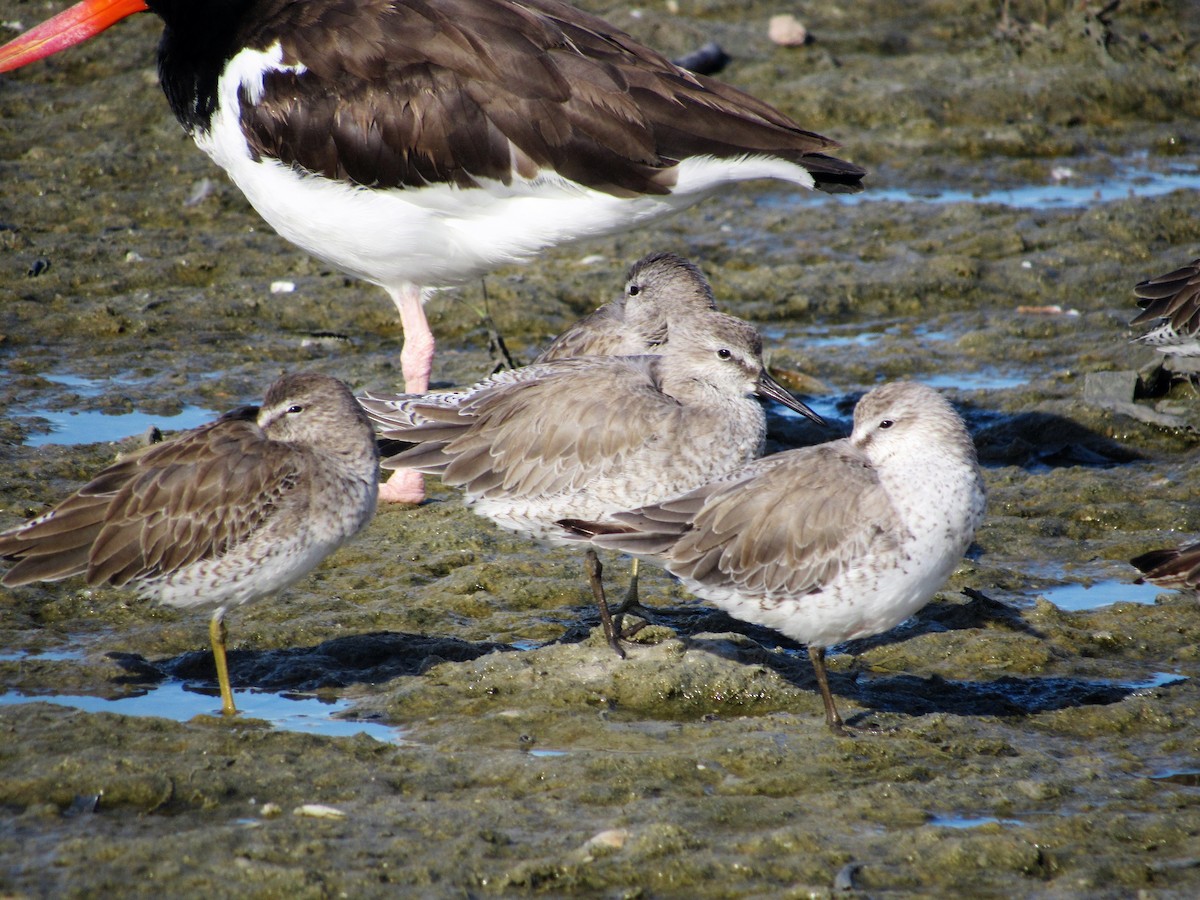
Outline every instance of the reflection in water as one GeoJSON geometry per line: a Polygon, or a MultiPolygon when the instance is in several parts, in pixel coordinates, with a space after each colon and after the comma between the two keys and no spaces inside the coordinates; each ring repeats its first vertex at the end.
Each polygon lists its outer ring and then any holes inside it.
{"type": "Polygon", "coordinates": [[[1162,588],[1149,584],[1134,584],[1129,581],[1109,580],[1096,582],[1090,585],[1074,583],[1041,589],[1035,593],[1063,610],[1078,611],[1094,609],[1120,602],[1128,602],[1152,605],[1158,595],[1164,592],[1162,588]]]}

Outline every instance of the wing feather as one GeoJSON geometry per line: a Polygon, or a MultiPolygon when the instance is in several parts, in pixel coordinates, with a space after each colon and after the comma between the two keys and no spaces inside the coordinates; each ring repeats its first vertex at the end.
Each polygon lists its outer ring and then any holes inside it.
{"type": "Polygon", "coordinates": [[[515,164],[556,171],[589,187],[619,195],[668,192],[660,173],[690,154],[733,157],[760,151],[801,163],[823,181],[853,186],[863,170],[823,154],[837,144],[803,129],[771,107],[727,85],[688,73],[599,19],[554,0],[446,0],[436,4],[411,0],[379,4],[373,12],[334,2],[315,14],[308,4],[281,4],[260,30],[239,36],[238,43],[264,50],[280,42],[285,62],[305,69],[267,73],[260,102],[243,104],[242,125],[252,150],[332,179],[379,187],[418,187],[435,180],[473,188],[482,177],[509,184],[515,164]]]}
{"type": "Polygon", "coordinates": [[[788,452],[761,459],[731,474],[673,500],[615,516],[616,520],[632,533],[602,534],[593,539],[600,546],[656,557],[671,573],[700,585],[736,588],[750,597],[796,596],[816,590],[839,573],[846,560],[898,539],[898,521],[891,502],[865,458],[844,440],[788,452]]]}
{"type": "Polygon", "coordinates": [[[268,440],[252,419],[232,415],[112,465],[48,513],[0,536],[0,556],[19,561],[3,578],[8,586],[84,574],[90,584],[110,583],[116,586],[167,574],[199,560],[220,556],[262,527],[296,481],[291,449],[268,440]]]}
{"type": "Polygon", "coordinates": [[[619,470],[629,456],[654,443],[649,428],[640,424],[669,416],[677,404],[658,390],[656,378],[646,372],[657,372],[657,357],[565,359],[541,368],[540,377],[481,385],[468,392],[457,407],[416,403],[409,406],[411,425],[387,429],[385,436],[418,444],[388,460],[387,468],[413,468],[441,476],[445,483],[462,487],[476,499],[501,494],[507,499],[529,498],[575,489],[608,472],[619,470]],[[587,398],[603,398],[603,402],[580,402],[581,393],[570,388],[582,381],[588,382],[587,398]]]}

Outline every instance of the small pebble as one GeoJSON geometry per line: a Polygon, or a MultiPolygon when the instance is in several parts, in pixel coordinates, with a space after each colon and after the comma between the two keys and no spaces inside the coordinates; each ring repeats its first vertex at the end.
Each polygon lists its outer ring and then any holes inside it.
{"type": "Polygon", "coordinates": [[[272,282],[270,286],[270,292],[273,294],[290,293],[295,291],[295,282],[281,280],[272,282]]]}
{"type": "Polygon", "coordinates": [[[857,873],[862,867],[862,863],[851,862],[842,867],[835,877],[834,888],[834,892],[846,892],[855,890],[854,878],[857,873]]]}
{"type": "Polygon", "coordinates": [[[63,818],[71,818],[96,813],[103,791],[99,793],[76,795],[67,809],[62,812],[63,818]]]}
{"type": "Polygon", "coordinates": [[[779,14],[771,17],[768,29],[768,36],[771,41],[780,46],[801,46],[808,42],[808,33],[806,27],[791,14],[779,14]]]}

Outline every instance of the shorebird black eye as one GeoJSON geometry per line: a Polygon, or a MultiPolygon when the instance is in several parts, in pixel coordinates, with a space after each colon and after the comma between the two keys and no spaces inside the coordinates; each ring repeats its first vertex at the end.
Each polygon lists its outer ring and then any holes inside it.
{"type": "Polygon", "coordinates": [[[729,349],[725,348],[720,348],[717,352],[718,357],[723,360],[730,359],[733,354],[729,349]]]}
{"type": "Polygon", "coordinates": [[[304,407],[301,405],[293,405],[288,408],[286,412],[289,414],[299,413],[303,411],[304,407]]]}
{"type": "Polygon", "coordinates": [[[880,422],[879,428],[886,429],[892,427],[894,424],[894,420],[885,419],[880,422]]]}
{"type": "Polygon", "coordinates": [[[640,293],[640,286],[636,284],[630,284],[628,287],[628,294],[631,296],[635,296],[640,293]]]}

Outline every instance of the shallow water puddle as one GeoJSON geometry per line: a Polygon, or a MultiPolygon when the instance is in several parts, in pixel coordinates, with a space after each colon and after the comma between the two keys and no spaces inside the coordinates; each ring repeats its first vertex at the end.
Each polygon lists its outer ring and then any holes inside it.
{"type": "Polygon", "coordinates": [[[1164,593],[1164,589],[1152,584],[1134,584],[1130,581],[1106,580],[1087,585],[1077,583],[1054,586],[1037,591],[1035,596],[1040,596],[1063,610],[1077,611],[1090,610],[1120,602],[1128,602],[1150,605],[1154,604],[1157,596],[1164,593]]]}
{"type": "Polygon", "coordinates": [[[76,444],[118,441],[144,432],[153,427],[171,431],[195,428],[217,418],[217,413],[190,405],[174,416],[137,412],[121,414],[109,414],[93,411],[53,411],[42,409],[30,410],[28,414],[49,420],[51,432],[29,435],[24,444],[35,447],[50,444],[76,444]]]}
{"type": "Polygon", "coordinates": [[[914,380],[940,390],[952,389],[965,390],[1001,390],[1019,387],[1029,382],[1029,375],[1013,375],[1005,374],[993,369],[983,369],[978,371],[922,375],[913,376],[914,380]]]}
{"type": "MultiPolygon", "coordinates": [[[[280,694],[235,688],[235,701],[242,718],[264,720],[281,730],[331,736],[349,736],[364,734],[386,743],[401,743],[404,739],[402,729],[359,720],[336,718],[336,714],[350,709],[352,705],[344,701],[322,701],[311,695],[291,693],[280,694]]],[[[135,716],[154,716],[185,722],[199,715],[220,716],[220,702],[216,695],[191,689],[179,682],[168,682],[152,689],[112,700],[85,695],[53,694],[29,695],[19,691],[8,691],[0,695],[0,706],[45,702],[92,712],[109,712],[135,716]]]]}
{"type": "Polygon", "coordinates": [[[82,650],[60,650],[58,651],[0,651],[0,662],[20,662],[28,660],[61,661],[84,659],[85,655],[82,650]]]}
{"type": "MultiPolygon", "coordinates": [[[[50,432],[29,434],[24,443],[34,447],[50,444],[64,445],[116,441],[145,432],[152,427],[168,430],[186,430],[206,423],[217,417],[218,413],[195,406],[185,406],[177,414],[167,415],[137,411],[113,414],[92,410],[68,410],[22,405],[13,408],[23,416],[33,416],[46,420],[50,426],[50,432]]],[[[88,397],[96,397],[113,387],[113,380],[99,380],[70,375],[43,376],[48,382],[70,388],[73,393],[88,397]]],[[[36,396],[31,402],[39,402],[36,396]]]]}
{"type": "MultiPolygon", "coordinates": [[[[1131,198],[1150,198],[1181,190],[1200,189],[1200,163],[1195,161],[1171,163],[1159,171],[1146,169],[1146,154],[1139,154],[1118,167],[1115,172],[1101,178],[1075,173],[1069,160],[1050,167],[1051,183],[976,190],[950,188],[936,189],[871,186],[860,194],[819,194],[807,199],[822,202],[862,203],[879,202],[951,204],[956,203],[995,204],[1022,209],[1081,209],[1112,201],[1131,198]]],[[[780,192],[763,200],[769,205],[790,206],[795,200],[780,192]]]]}
{"type": "Polygon", "coordinates": [[[1113,680],[1108,683],[1129,688],[1136,691],[1150,690],[1188,681],[1189,677],[1178,673],[1170,672],[1155,672],[1146,678],[1139,680],[1125,681],[1113,680]]]}
{"type": "Polygon", "coordinates": [[[797,337],[783,327],[761,326],[760,330],[765,339],[774,342],[793,342],[808,349],[819,348],[870,347],[887,337],[902,337],[907,340],[918,339],[937,342],[949,340],[956,336],[950,331],[936,329],[925,325],[911,326],[908,319],[852,323],[850,324],[812,327],[797,337]]]}
{"type": "MultiPolygon", "coordinates": [[[[938,390],[981,391],[1003,390],[1020,387],[1030,381],[1031,376],[1005,374],[992,369],[978,371],[923,375],[913,374],[909,380],[925,384],[938,390]]],[[[803,401],[816,413],[827,420],[852,419],[853,404],[849,403],[847,394],[812,395],[806,394],[803,401]]],[[[786,407],[775,406],[774,413],[785,418],[804,419],[802,415],[786,407]]]]}
{"type": "Polygon", "coordinates": [[[1025,826],[1025,822],[1014,819],[1004,819],[987,816],[935,816],[931,818],[927,824],[936,827],[958,829],[970,829],[993,824],[1019,826],[1025,826]]]}
{"type": "Polygon", "coordinates": [[[1148,776],[1152,781],[1163,782],[1180,785],[1187,787],[1200,787],[1200,769],[1188,768],[1190,769],[1169,769],[1156,772],[1148,776]]]}

